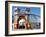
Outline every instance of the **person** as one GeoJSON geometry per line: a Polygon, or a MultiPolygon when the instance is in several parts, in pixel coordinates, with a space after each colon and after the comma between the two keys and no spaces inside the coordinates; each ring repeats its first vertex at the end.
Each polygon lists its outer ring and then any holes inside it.
{"type": "Polygon", "coordinates": [[[24,24],[25,26],[25,19],[20,19],[19,22],[19,27],[20,29],[24,29],[25,28],[24,24]]]}

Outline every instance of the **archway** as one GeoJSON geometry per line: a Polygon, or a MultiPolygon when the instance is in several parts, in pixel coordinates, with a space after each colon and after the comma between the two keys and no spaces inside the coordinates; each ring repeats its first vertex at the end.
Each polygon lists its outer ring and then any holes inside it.
{"type": "Polygon", "coordinates": [[[25,28],[25,24],[26,20],[25,16],[21,15],[21,17],[20,15],[17,21],[18,25],[19,30],[20,29],[24,29],[25,28]]]}

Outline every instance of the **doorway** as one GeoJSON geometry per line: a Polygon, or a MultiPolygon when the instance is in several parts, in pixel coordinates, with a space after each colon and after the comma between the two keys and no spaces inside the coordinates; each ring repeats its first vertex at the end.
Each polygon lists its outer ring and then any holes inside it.
{"type": "Polygon", "coordinates": [[[20,15],[17,21],[18,23],[18,28],[21,29],[25,29],[25,24],[26,20],[25,16],[21,15],[21,17],[20,15]]]}

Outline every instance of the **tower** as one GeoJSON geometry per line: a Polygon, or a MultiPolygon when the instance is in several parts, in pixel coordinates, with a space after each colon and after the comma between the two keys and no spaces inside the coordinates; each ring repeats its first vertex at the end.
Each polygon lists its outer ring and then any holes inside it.
{"type": "Polygon", "coordinates": [[[17,21],[18,17],[18,12],[17,7],[14,13],[14,29],[17,29],[17,23],[18,25],[17,21]]]}

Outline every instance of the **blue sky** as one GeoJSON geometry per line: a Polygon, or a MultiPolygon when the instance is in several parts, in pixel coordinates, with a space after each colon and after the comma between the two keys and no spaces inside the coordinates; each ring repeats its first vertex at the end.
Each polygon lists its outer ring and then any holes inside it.
{"type": "MultiPolygon", "coordinates": [[[[29,7],[30,9],[30,13],[38,15],[40,15],[40,7],[29,7]]],[[[19,7],[17,8],[20,8],[21,11],[23,11],[28,7],[19,7]]],[[[13,10],[18,7],[16,7],[14,5],[12,8],[12,12],[13,14],[15,10],[13,10]]]]}
{"type": "MultiPolygon", "coordinates": [[[[12,14],[13,16],[16,9],[17,8],[19,8],[21,12],[25,11],[27,9],[25,8],[29,8],[30,11],[28,11],[32,14],[39,15],[40,17],[40,7],[20,7],[13,6],[12,9],[12,14]]],[[[30,15],[29,17],[32,21],[32,18],[34,19],[33,15],[32,17],[30,15]]],[[[38,19],[39,19],[39,18],[38,17],[38,19]]],[[[36,20],[36,19],[35,18],[35,20],[36,20]]]]}

